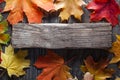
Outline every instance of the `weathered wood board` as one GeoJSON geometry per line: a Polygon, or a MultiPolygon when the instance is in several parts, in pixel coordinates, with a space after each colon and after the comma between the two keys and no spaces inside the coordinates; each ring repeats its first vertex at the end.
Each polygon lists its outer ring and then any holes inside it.
{"type": "MultiPolygon", "coordinates": [[[[78,80],[82,80],[83,76],[83,74],[81,70],[80,69],[80,65],[83,65],[84,63],[84,58],[85,60],[88,55],[89,55],[93,56],[96,61],[97,61],[105,57],[111,57],[111,54],[105,50],[103,49],[56,49],[58,50],[54,50],[54,51],[65,59],[65,61],[67,61],[71,59],[72,57],[77,56],[76,58],[69,63],[68,64],[69,67],[71,67],[71,71],[70,71],[74,77],[77,76],[78,80]]],[[[25,49],[29,51],[29,53],[27,59],[28,57],[31,61],[31,64],[29,69],[26,69],[26,73],[25,75],[18,78],[14,77],[10,78],[11,77],[7,77],[9,76],[5,74],[4,76],[0,78],[0,80],[36,80],[36,77],[43,71],[40,69],[38,69],[33,66],[33,65],[39,56],[47,54],[46,53],[46,49],[38,48],[28,48],[30,49],[25,49]]],[[[46,23],[58,23],[60,22],[58,18],[58,15],[56,14],[54,15],[50,15],[45,18],[44,18],[43,22],[46,23]]],[[[82,18],[82,23],[88,23],[90,21],[89,17],[90,13],[87,9],[83,8],[85,13],[84,14],[82,18]]],[[[117,64],[113,64],[108,67],[110,67],[114,68],[116,70],[115,75],[110,79],[106,79],[109,80],[115,80],[115,77],[118,76],[120,77],[120,70],[117,66],[117,64]]],[[[115,34],[120,34],[120,25],[115,26],[117,27],[113,27],[112,32],[113,32],[112,35],[112,40],[115,41],[116,37],[115,39],[115,34]]],[[[68,22],[68,24],[71,23],[76,23],[75,19],[70,18],[68,22]]],[[[91,1],[92,0],[83,0],[87,3],[91,1]]],[[[119,4],[120,4],[120,0],[116,0],[119,4]]],[[[4,17],[8,17],[6,16],[8,15],[4,14],[3,13],[4,17]]],[[[119,17],[119,22],[120,20],[120,15],[119,17]]],[[[3,6],[5,5],[3,4],[2,4],[3,6]]],[[[24,21],[22,22],[27,22],[25,21],[24,21]]],[[[0,6],[1,8],[1,4],[0,6]]]]}
{"type": "Polygon", "coordinates": [[[108,23],[85,23],[67,24],[54,23],[40,24],[26,24],[22,23],[20,24],[14,25],[12,35],[12,45],[16,48],[26,48],[35,47],[48,48],[52,49],[65,48],[106,48],[111,47],[112,39],[112,28],[110,24],[108,23]]]}

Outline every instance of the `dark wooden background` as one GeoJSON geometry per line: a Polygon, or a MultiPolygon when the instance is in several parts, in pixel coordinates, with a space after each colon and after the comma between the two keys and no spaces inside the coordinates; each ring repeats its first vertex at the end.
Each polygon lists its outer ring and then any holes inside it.
{"type": "MultiPolygon", "coordinates": [[[[69,60],[70,59],[75,56],[77,57],[69,63],[68,66],[70,66],[72,68],[71,73],[74,75],[72,76],[77,76],[79,80],[82,80],[83,74],[80,70],[80,65],[85,63],[82,61],[88,56],[90,55],[93,56],[96,61],[97,61],[102,58],[107,57],[111,58],[113,55],[108,52],[107,50],[101,49],[58,49],[53,51],[57,52],[56,53],[64,57],[65,61],[69,60]]],[[[31,60],[31,64],[29,69],[26,69],[26,75],[24,76],[19,77],[21,78],[17,78],[14,76],[11,78],[10,79],[6,73],[2,78],[1,76],[0,80],[36,80],[36,77],[40,74],[41,70],[42,69],[36,69],[33,65],[38,57],[38,56],[43,55],[47,54],[46,53],[46,49],[36,48],[30,48],[26,50],[30,51],[29,52],[29,54],[27,58],[29,58],[31,60]]],[[[73,16],[69,19],[68,23],[70,24],[71,23],[89,23],[90,19],[89,18],[89,14],[90,12],[83,7],[85,13],[84,14],[82,17],[82,21],[76,20],[73,16]]],[[[47,15],[47,16],[43,18],[43,23],[59,23],[60,21],[60,19],[58,17],[58,12],[54,12],[56,13],[48,14],[47,15]]],[[[115,69],[116,71],[115,75],[113,75],[112,79],[107,79],[110,80],[114,80],[115,76],[120,76],[120,71],[117,67],[117,64],[112,64],[114,65],[109,65],[109,67],[111,67],[115,69]]],[[[113,36],[112,40],[115,41],[116,37],[115,39],[115,34],[120,34],[120,25],[117,25],[117,26],[113,28],[112,33],[113,31],[113,36]]],[[[8,14],[9,13],[3,13],[4,18],[6,18],[8,14]]],[[[5,4],[4,3],[0,5],[0,7],[4,7],[5,4]]],[[[84,0],[87,4],[90,0],[84,0]]],[[[120,0],[116,0],[119,4],[120,4],[120,0]]],[[[9,33],[11,33],[11,27],[9,30],[9,33]]],[[[26,19],[22,22],[25,23],[26,23],[26,19]]],[[[120,14],[119,16],[119,23],[120,21],[120,14]]],[[[16,50],[18,50],[17,48],[16,50]]]]}

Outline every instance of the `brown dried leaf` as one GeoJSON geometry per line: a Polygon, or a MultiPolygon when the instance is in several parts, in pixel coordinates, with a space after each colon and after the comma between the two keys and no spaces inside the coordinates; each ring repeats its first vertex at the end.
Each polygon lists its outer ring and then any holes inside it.
{"type": "MultiPolygon", "coordinates": [[[[81,69],[85,70],[87,69],[87,72],[89,72],[91,75],[92,76],[93,75],[94,76],[94,80],[106,80],[106,78],[110,78],[112,75],[114,71],[111,69],[105,68],[108,66],[109,62],[109,60],[107,59],[103,59],[97,62],[96,63],[90,55],[88,58],[87,56],[87,58],[85,61],[84,60],[85,64],[84,68],[81,69]],[[86,69],[85,69],[85,68],[86,68],[86,69]]],[[[90,75],[87,76],[88,77],[90,77],[90,75]]],[[[90,80],[93,78],[91,77],[91,79],[90,80]]],[[[85,72],[84,70],[83,72],[85,72]]],[[[85,76],[86,78],[86,74],[85,76]]]]}

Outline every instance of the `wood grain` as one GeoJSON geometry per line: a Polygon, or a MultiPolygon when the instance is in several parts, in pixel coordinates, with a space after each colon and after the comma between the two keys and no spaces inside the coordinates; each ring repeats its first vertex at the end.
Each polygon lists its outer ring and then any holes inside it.
{"type": "Polygon", "coordinates": [[[85,23],[67,24],[54,23],[40,24],[26,24],[22,23],[20,24],[14,25],[13,29],[12,38],[12,45],[16,48],[28,48],[33,47],[48,48],[52,49],[65,48],[106,48],[111,47],[112,38],[111,38],[112,33],[111,29],[112,31],[111,25],[108,23],[85,23]]]}

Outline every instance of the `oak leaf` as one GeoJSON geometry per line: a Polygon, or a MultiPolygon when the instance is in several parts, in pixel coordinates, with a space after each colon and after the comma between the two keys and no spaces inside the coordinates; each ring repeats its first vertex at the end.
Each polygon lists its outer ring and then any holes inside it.
{"type": "Polygon", "coordinates": [[[40,56],[37,61],[36,61],[34,65],[38,68],[39,68],[43,69],[42,73],[37,77],[37,80],[66,80],[70,78],[72,78],[72,76],[69,71],[71,69],[66,65],[65,64],[64,59],[53,52],[52,51],[48,51],[48,54],[44,56],[40,56]]]}
{"type": "Polygon", "coordinates": [[[103,19],[105,19],[109,22],[112,23],[113,26],[117,25],[119,23],[118,20],[118,16],[120,13],[120,8],[118,4],[117,4],[115,0],[95,0],[91,1],[87,6],[87,9],[93,10],[93,11],[90,16],[90,20],[93,21],[99,21],[103,19]]]}
{"type": "Polygon", "coordinates": [[[62,9],[59,15],[59,16],[61,19],[61,21],[68,20],[68,18],[72,15],[76,18],[81,20],[81,17],[83,14],[84,13],[81,7],[81,6],[86,4],[85,3],[83,0],[56,0],[55,5],[55,9],[57,10],[62,9]]]}
{"type": "MultiPolygon", "coordinates": [[[[109,63],[109,60],[108,59],[103,59],[97,62],[95,62],[91,56],[88,56],[84,62],[85,62],[85,65],[83,69],[83,65],[81,70],[86,73],[88,73],[89,72],[91,74],[91,80],[106,80],[106,78],[110,78],[112,75],[114,71],[111,69],[106,68],[108,66],[109,63]],[[94,79],[92,79],[92,75],[94,77],[94,79]],[[85,68],[87,68],[85,69],[85,68]],[[85,70],[85,71],[84,70],[85,70]]],[[[90,77],[90,75],[84,77],[90,77]]]]}
{"type": "Polygon", "coordinates": [[[27,17],[29,23],[41,23],[43,15],[42,11],[38,8],[38,5],[34,4],[35,3],[41,4],[39,6],[45,5],[46,6],[41,7],[44,9],[48,11],[49,10],[45,9],[47,7],[48,9],[48,6],[50,11],[52,9],[50,5],[46,5],[48,2],[50,2],[50,0],[43,0],[45,1],[41,0],[33,0],[35,1],[31,0],[33,1],[29,0],[5,0],[6,4],[6,5],[3,11],[6,12],[6,11],[10,11],[10,12],[7,19],[11,24],[15,24],[21,21],[23,21],[24,14],[24,12],[27,17]]]}
{"type": "Polygon", "coordinates": [[[5,33],[8,29],[8,24],[6,20],[3,20],[2,15],[0,15],[0,43],[4,44],[8,44],[7,43],[10,39],[10,38],[9,34],[5,33]]]}
{"type": "Polygon", "coordinates": [[[14,50],[10,44],[9,46],[5,48],[5,53],[2,53],[1,56],[2,61],[0,65],[0,67],[1,67],[7,70],[9,76],[12,77],[10,76],[14,75],[18,77],[25,74],[25,70],[24,72],[23,68],[28,68],[30,64],[30,60],[23,59],[27,56],[27,53],[28,55],[27,51],[24,51],[20,50],[16,53],[14,55],[14,50]]]}
{"type": "Polygon", "coordinates": [[[116,35],[117,38],[115,42],[112,43],[112,49],[111,47],[110,52],[114,53],[114,56],[110,62],[111,63],[116,63],[120,61],[120,35],[116,35]]]}

